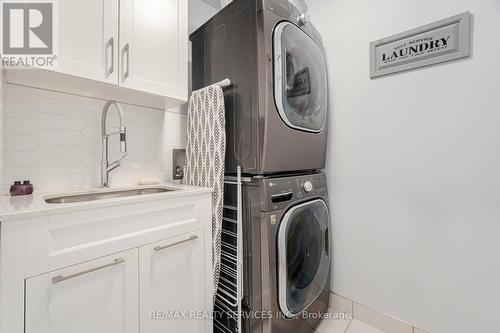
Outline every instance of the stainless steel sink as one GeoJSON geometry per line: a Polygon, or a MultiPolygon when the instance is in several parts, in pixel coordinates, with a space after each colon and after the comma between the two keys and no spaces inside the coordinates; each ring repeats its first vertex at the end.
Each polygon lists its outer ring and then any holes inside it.
{"type": "Polygon", "coordinates": [[[140,188],[117,190],[107,190],[95,192],[91,192],[78,194],[74,194],[61,196],[48,197],[44,199],[46,203],[53,204],[76,203],[81,202],[101,200],[115,198],[134,196],[143,195],[153,194],[176,191],[177,189],[173,188],[163,187],[150,187],[146,188],[140,188]]]}

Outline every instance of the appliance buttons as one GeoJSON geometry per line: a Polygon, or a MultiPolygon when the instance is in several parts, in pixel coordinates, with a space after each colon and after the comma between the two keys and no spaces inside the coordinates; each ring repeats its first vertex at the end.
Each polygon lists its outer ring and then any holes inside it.
{"type": "Polygon", "coordinates": [[[303,184],[303,189],[306,193],[310,193],[313,189],[313,185],[311,181],[305,181],[303,184]]]}
{"type": "Polygon", "coordinates": [[[297,20],[298,20],[298,24],[301,26],[303,26],[310,22],[309,17],[307,14],[304,13],[300,15],[297,20]]]}

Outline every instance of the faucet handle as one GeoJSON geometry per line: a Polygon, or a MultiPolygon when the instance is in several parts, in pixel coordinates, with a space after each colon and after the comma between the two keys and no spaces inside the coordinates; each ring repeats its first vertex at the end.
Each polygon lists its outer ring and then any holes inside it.
{"type": "Polygon", "coordinates": [[[125,152],[117,161],[118,162],[120,162],[129,154],[125,152]]]}
{"type": "Polygon", "coordinates": [[[121,161],[128,155],[128,153],[124,153],[119,159],[112,163],[107,167],[107,172],[109,172],[113,170],[121,165],[121,161]]]}

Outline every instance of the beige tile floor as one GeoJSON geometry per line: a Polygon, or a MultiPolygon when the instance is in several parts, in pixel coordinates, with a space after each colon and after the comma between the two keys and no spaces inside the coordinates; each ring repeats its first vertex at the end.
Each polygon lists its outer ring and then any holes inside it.
{"type": "Polygon", "coordinates": [[[402,321],[383,313],[359,304],[341,296],[334,294],[330,294],[330,301],[332,308],[329,309],[330,318],[324,319],[316,329],[316,333],[427,333],[406,322],[402,321]],[[339,317],[348,319],[338,319],[339,317]]]}
{"type": "Polygon", "coordinates": [[[386,333],[365,323],[355,319],[324,319],[316,329],[316,333],[386,333]]]}

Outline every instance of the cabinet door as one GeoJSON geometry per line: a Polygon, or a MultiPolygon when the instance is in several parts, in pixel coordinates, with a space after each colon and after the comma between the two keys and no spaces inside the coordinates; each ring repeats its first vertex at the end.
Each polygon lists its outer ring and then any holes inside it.
{"type": "Polygon", "coordinates": [[[204,272],[203,234],[200,231],[173,238],[139,248],[140,309],[141,315],[140,333],[186,332],[193,333],[201,333],[204,329],[204,321],[193,319],[190,314],[194,311],[204,311],[204,307],[206,294],[204,284],[205,279],[204,272]],[[186,317],[182,318],[184,312],[186,317]]]}
{"type": "Polygon", "coordinates": [[[26,280],[26,333],[138,333],[138,250],[134,249],[114,255],[87,262],[26,280]]]}
{"type": "Polygon", "coordinates": [[[118,34],[119,0],[63,0],[57,2],[58,44],[58,67],[56,71],[84,78],[118,84],[118,70],[119,48],[118,34]]]}
{"type": "Polygon", "coordinates": [[[187,70],[188,64],[187,53],[188,47],[187,14],[188,1],[184,0],[121,0],[120,5],[120,85],[133,89],[183,100],[187,100],[187,70]]]}

